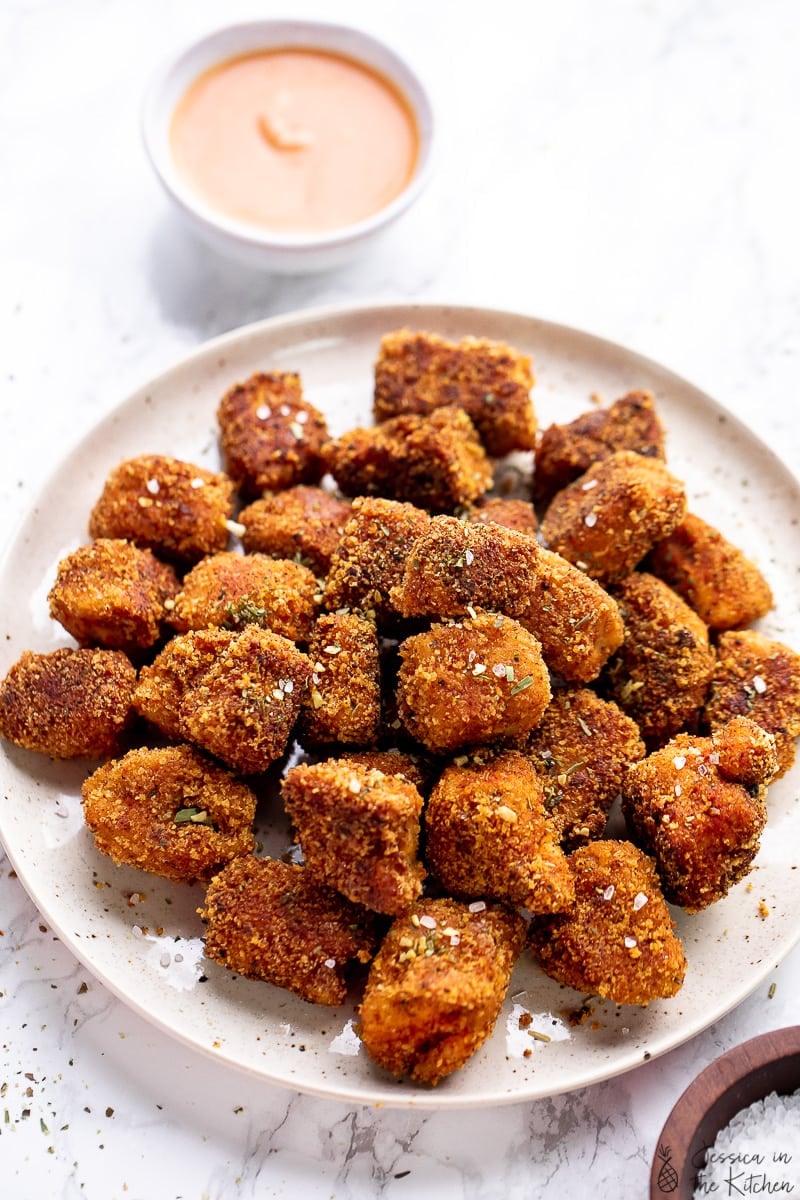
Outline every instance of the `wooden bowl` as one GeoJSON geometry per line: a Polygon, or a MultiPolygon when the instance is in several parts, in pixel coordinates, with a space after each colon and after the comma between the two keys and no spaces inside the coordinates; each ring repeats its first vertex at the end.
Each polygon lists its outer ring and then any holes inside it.
{"type": "Polygon", "coordinates": [[[800,1026],[793,1026],[760,1035],[734,1048],[711,1063],[686,1089],[673,1108],[661,1132],[651,1172],[650,1200],[662,1200],[666,1197],[692,1200],[699,1172],[704,1164],[705,1150],[713,1144],[717,1135],[739,1111],[774,1091],[787,1095],[800,1088],[800,1026]]]}

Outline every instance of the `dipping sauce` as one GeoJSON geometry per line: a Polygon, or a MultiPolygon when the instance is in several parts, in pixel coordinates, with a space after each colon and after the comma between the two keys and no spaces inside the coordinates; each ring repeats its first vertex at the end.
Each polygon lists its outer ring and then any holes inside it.
{"type": "Polygon", "coordinates": [[[419,141],[417,125],[408,101],[389,81],[360,62],[327,51],[299,48],[259,51],[226,61],[201,74],[190,86],[175,109],[170,130],[171,149],[177,168],[200,197],[224,215],[282,233],[321,232],[353,224],[382,209],[404,189],[415,171],[419,141]]]}

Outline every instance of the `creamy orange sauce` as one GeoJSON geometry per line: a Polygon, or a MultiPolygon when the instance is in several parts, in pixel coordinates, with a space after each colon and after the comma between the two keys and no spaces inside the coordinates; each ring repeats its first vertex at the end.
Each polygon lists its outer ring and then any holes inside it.
{"type": "Polygon", "coordinates": [[[418,150],[418,129],[408,102],[386,79],[354,60],[324,51],[291,48],[262,51],[229,60],[205,72],[192,83],[176,107],[170,128],[171,148],[175,163],[187,182],[206,203],[229,217],[283,233],[318,232],[344,227],[379,211],[402,191],[414,173],[418,150]]]}

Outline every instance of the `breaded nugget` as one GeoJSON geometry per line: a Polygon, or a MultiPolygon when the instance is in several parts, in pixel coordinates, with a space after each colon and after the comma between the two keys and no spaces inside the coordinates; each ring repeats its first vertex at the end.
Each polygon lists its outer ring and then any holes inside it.
{"type": "Polygon", "coordinates": [[[345,751],[339,757],[339,761],[358,765],[367,769],[376,769],[387,775],[400,775],[414,785],[423,797],[427,794],[435,769],[430,759],[419,753],[413,753],[395,748],[381,750],[345,751]]]}
{"type": "Polygon", "coordinates": [[[800,734],[800,655],[789,647],[754,630],[721,633],[717,645],[717,657],[710,690],[703,714],[704,725],[713,730],[724,724],[733,716],[747,715],[775,737],[780,776],[784,774],[795,762],[795,740],[800,734]]]}
{"type": "Polygon", "coordinates": [[[525,943],[525,924],[521,917],[501,906],[475,902],[469,906],[451,899],[420,900],[409,913],[395,919],[372,963],[360,1009],[360,1033],[368,1054],[377,1064],[398,1076],[407,1075],[417,1081],[434,1085],[460,1067],[475,1053],[491,1034],[506,995],[513,967],[525,943]]]}
{"type": "Polygon", "coordinates": [[[772,606],[773,599],[770,587],[757,567],[716,529],[695,515],[687,513],[681,523],[670,535],[655,546],[648,559],[648,570],[669,584],[697,613],[712,630],[726,630],[743,628],[767,613],[772,606]]]}
{"type": "Polygon", "coordinates": [[[535,918],[530,927],[530,946],[545,973],[566,986],[623,1004],[646,1005],[655,999],[672,997],[682,986],[687,964],[683,950],[674,928],[652,860],[628,841],[596,841],[573,852],[567,859],[573,875],[576,895],[574,907],[567,915],[535,918]]]}
{"type": "Polygon", "coordinates": [[[347,974],[352,963],[368,963],[377,942],[372,915],[335,892],[317,883],[305,868],[277,860],[238,857],[213,878],[207,890],[204,907],[197,910],[206,924],[205,957],[243,976],[265,981],[293,992],[310,1003],[339,1006],[347,1000],[347,974]]]}
{"type": "Polygon", "coordinates": [[[234,485],[227,476],[163,455],[145,455],[122,462],[111,472],[90,516],[89,533],[92,538],[126,539],[180,565],[189,565],[205,555],[225,549],[229,535],[229,525],[233,510],[234,485]]]}
{"type": "Polygon", "coordinates": [[[250,624],[269,629],[293,641],[307,642],[318,607],[318,584],[312,572],[306,567],[293,561],[274,559],[262,554],[241,555],[234,552],[223,552],[202,559],[185,577],[170,612],[169,621],[177,631],[182,632],[214,626],[237,631],[250,624]]]}
{"type": "Polygon", "coordinates": [[[486,897],[527,908],[531,913],[566,911],[574,898],[574,886],[556,831],[544,808],[544,790],[533,764],[516,751],[508,751],[496,756],[478,755],[447,767],[433,790],[425,814],[426,862],[448,894],[469,899],[486,897]]]}
{"type": "Polygon", "coordinates": [[[486,524],[495,523],[522,534],[535,535],[538,528],[538,521],[535,510],[530,502],[519,499],[496,497],[482,497],[466,513],[466,519],[473,523],[486,524]]]}
{"type": "Polygon", "coordinates": [[[381,683],[378,638],[375,623],[356,613],[323,614],[313,627],[308,652],[313,668],[310,688],[304,696],[299,729],[301,740],[311,746],[335,743],[346,745],[373,745],[378,741],[381,719],[381,683]]]}
{"type": "Polygon", "coordinates": [[[62,648],[42,655],[25,650],[0,684],[0,736],[25,749],[60,759],[109,757],[117,752],[133,715],[132,699],[137,672],[125,654],[118,650],[62,648]]]}
{"type": "Polygon", "coordinates": [[[489,454],[500,458],[514,450],[532,450],[535,444],[536,420],[530,394],[534,382],[530,359],[503,343],[468,337],[455,344],[435,334],[404,329],[384,335],[375,367],[374,414],[379,422],[407,413],[426,414],[448,404],[461,406],[472,419],[489,454]]]}
{"type": "Polygon", "coordinates": [[[539,546],[534,539],[496,524],[472,524],[451,516],[439,516],[430,520],[410,549],[401,582],[391,593],[391,602],[404,617],[432,615],[442,617],[461,616],[471,607],[483,607],[514,616],[525,610],[538,573],[539,546]]]}
{"type": "Polygon", "coordinates": [[[334,552],[340,540],[350,513],[350,502],[314,486],[298,485],[281,492],[268,493],[239,512],[238,520],[245,529],[242,540],[246,553],[262,552],[276,558],[296,559],[307,565],[316,573],[323,576],[327,573],[334,552]]]}
{"type": "Polygon", "coordinates": [[[330,610],[345,608],[363,609],[366,613],[375,615],[380,625],[397,621],[398,613],[390,599],[391,589],[402,580],[405,564],[414,542],[428,525],[430,518],[424,511],[412,505],[378,498],[358,498],[353,503],[351,516],[346,525],[343,536],[333,556],[324,592],[324,605],[330,610]]]}
{"type": "Polygon", "coordinates": [[[293,372],[257,373],[228,390],[219,404],[217,415],[220,431],[220,445],[227,472],[244,496],[255,497],[268,490],[277,490],[299,484],[318,482],[325,471],[325,461],[321,451],[329,436],[324,416],[303,397],[300,377],[293,372]]]}
{"type": "Polygon", "coordinates": [[[607,408],[596,408],[583,413],[569,424],[552,424],[543,431],[535,452],[534,497],[537,503],[548,504],[555,494],[585,472],[593,463],[602,461],[618,450],[630,450],[647,457],[665,460],[664,433],[656,412],[652,393],[637,390],[627,394],[607,408]]]}
{"type": "Polygon", "coordinates": [[[619,793],[628,765],[644,757],[645,747],[636,724],[614,703],[604,701],[588,688],[557,688],[540,724],[530,734],[527,752],[543,781],[546,806],[559,837],[569,851],[602,836],[611,805],[619,793]]]}
{"type": "Polygon", "coordinates": [[[373,495],[411,503],[433,512],[450,511],[459,506],[471,504],[492,485],[492,469],[472,423],[462,408],[440,408],[428,416],[409,415],[398,417],[372,428],[356,428],[329,444],[326,450],[329,469],[343,493],[348,496],[373,495]]]}
{"type": "Polygon", "coordinates": [[[619,605],[625,629],[624,643],[607,665],[602,681],[605,692],[637,723],[646,742],[655,745],[662,744],[685,726],[695,723],[706,696],[713,675],[715,658],[704,623],[690,607],[662,581],[648,573],[633,573],[611,591],[619,605]]]}
{"type": "Polygon", "coordinates": [[[226,651],[233,637],[232,632],[210,628],[175,637],[162,649],[150,665],[142,666],[133,696],[133,705],[136,711],[168,737],[174,740],[183,740],[185,736],[183,729],[183,707],[185,695],[192,690],[210,668],[218,656],[226,651]]]}
{"type": "Polygon", "coordinates": [[[178,882],[205,879],[236,856],[251,853],[255,844],[252,828],[257,800],[249,788],[190,746],[182,745],[159,749],[134,749],[121,758],[104,764],[85,781],[82,788],[84,818],[98,849],[119,865],[128,865],[178,882]]]}
{"type": "Polygon", "coordinates": [[[288,771],[281,786],[286,810],[296,830],[308,870],[319,881],[337,889],[347,898],[377,912],[395,914],[405,911],[420,894],[426,870],[417,857],[423,799],[413,784],[401,775],[391,775],[353,763],[334,759],[313,765],[301,764],[288,771]]]}
{"type": "Polygon", "coordinates": [[[549,677],[538,641],[511,618],[478,611],[475,616],[456,624],[435,624],[429,631],[409,638],[399,647],[402,661],[398,682],[398,706],[400,718],[412,736],[434,753],[447,753],[471,746],[520,743],[538,723],[550,699],[549,677]]]}
{"type": "Polygon", "coordinates": [[[270,631],[249,624],[240,634],[219,630],[204,630],[176,636],[148,667],[143,668],[134,701],[137,710],[169,736],[189,740],[243,774],[262,772],[285,751],[299,713],[302,694],[311,677],[311,663],[290,641],[270,631]]]}
{"type": "Polygon", "coordinates": [[[520,623],[540,641],[544,658],[549,668],[568,682],[586,683],[595,679],[610,656],[621,645],[624,634],[623,622],[616,602],[600,584],[555,552],[538,547],[536,578],[528,594],[528,605],[518,616],[520,623]]]}
{"type": "Polygon", "coordinates": [[[82,646],[94,645],[131,652],[148,648],[158,640],[166,611],[164,603],[175,595],[181,585],[171,565],[160,562],[149,550],[141,549],[122,539],[99,539],[77,549],[59,562],[55,581],[48,595],[50,613],[82,646]]]}
{"type": "Polygon", "coordinates": [[[777,765],[772,737],[748,719],[739,717],[707,739],[681,733],[667,745],[631,767],[623,783],[623,811],[633,838],[654,857],[667,900],[695,912],[721,898],[749,872],[766,819],[765,788],[777,765]]]}
{"type": "Polygon", "coordinates": [[[592,577],[604,581],[619,580],[635,568],[655,543],[668,536],[684,517],[686,502],[684,485],[669,472],[661,461],[623,450],[590,467],[585,473],[558,493],[551,502],[541,523],[541,533],[547,546],[584,570],[592,577]]]}

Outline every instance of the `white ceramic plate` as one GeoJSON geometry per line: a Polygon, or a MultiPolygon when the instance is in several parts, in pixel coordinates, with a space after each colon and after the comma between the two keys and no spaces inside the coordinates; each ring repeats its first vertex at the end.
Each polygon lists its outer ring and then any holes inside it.
{"type": "MultiPolygon", "coordinates": [[[[313,1006],[269,985],[233,976],[203,959],[198,907],[202,891],[116,867],[96,851],[81,819],[80,786],[87,765],[57,763],[7,746],[0,762],[0,834],[16,871],[45,918],[77,957],[121,999],[170,1034],[262,1079],[346,1101],[445,1108],[499,1104],[564,1092],[628,1070],[700,1032],[748,995],[800,938],[800,814],[794,801],[800,776],[797,768],[770,790],[770,817],[754,872],[723,901],[700,915],[677,917],[690,966],[679,996],[643,1009],[598,1005],[589,1021],[572,1028],[564,1016],[584,999],[546,979],[525,952],[493,1036],[465,1067],[433,1091],[393,1081],[369,1062],[353,1031],[354,1005],[333,1010],[313,1006]],[[518,1023],[525,1009],[549,1042],[533,1039],[518,1023]],[[771,910],[767,920],[758,915],[762,898],[771,910]]],[[[570,329],[517,315],[479,309],[390,305],[307,313],[268,321],[212,341],[131,397],[84,438],[46,485],[0,569],[1,672],[26,648],[45,651],[70,642],[47,615],[46,597],[58,558],[85,539],[87,516],[109,470],[122,458],[145,452],[165,452],[210,466],[218,465],[215,408],[225,387],[259,369],[298,369],[310,399],[327,413],[334,434],[370,419],[372,365],[382,333],[407,324],[456,337],[472,334],[505,340],[534,356],[537,376],[534,396],[541,424],[570,419],[588,407],[593,392],[610,401],[634,386],[652,389],[668,432],[668,464],[687,483],[692,509],[716,524],[759,563],[774,589],[777,607],[761,626],[768,634],[800,647],[800,621],[796,603],[798,484],[766,447],[715,402],[667,370],[627,350],[570,329]]],[[[274,853],[288,845],[281,815],[267,812],[260,817],[265,846],[274,853]]]]}

